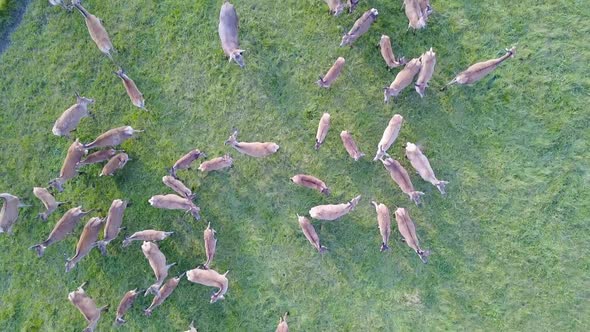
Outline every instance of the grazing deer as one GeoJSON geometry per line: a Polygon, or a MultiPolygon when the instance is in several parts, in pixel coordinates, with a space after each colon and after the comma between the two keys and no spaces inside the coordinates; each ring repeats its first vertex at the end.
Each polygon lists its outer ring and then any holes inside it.
{"type": "Polygon", "coordinates": [[[81,206],[78,206],[67,211],[60,219],[56,224],[46,240],[40,243],[29,248],[30,249],[34,249],[37,253],[38,257],[42,257],[46,248],[50,245],[62,240],[72,233],[77,225],[81,219],[92,211],[92,210],[84,212],[81,206]]]}
{"type": "Polygon", "coordinates": [[[162,304],[172,293],[175,290],[185,273],[183,273],[176,277],[170,279],[161,287],[148,308],[144,310],[144,314],[150,317],[154,309],[162,304]]]}
{"type": "Polygon", "coordinates": [[[98,163],[109,160],[118,153],[123,151],[118,151],[114,149],[104,149],[106,150],[101,150],[91,154],[87,155],[85,159],[78,162],[77,167],[78,169],[82,166],[91,164],[98,163]]]}
{"type": "Polygon", "coordinates": [[[328,113],[324,113],[320,119],[318,127],[316,134],[315,146],[314,146],[316,150],[320,150],[319,149],[324,142],[330,127],[330,114],[328,113]]]}
{"type": "Polygon", "coordinates": [[[238,33],[238,17],[234,6],[226,0],[222,6],[220,11],[218,32],[221,42],[222,48],[225,54],[229,59],[230,63],[233,59],[242,69],[244,66],[243,54],[244,50],[239,48],[238,33]]]}
{"type": "Polygon", "coordinates": [[[391,147],[397,138],[401,129],[403,121],[403,117],[399,114],[395,114],[390,120],[385,130],[379,143],[378,142],[377,152],[375,156],[374,161],[381,159],[385,155],[387,154],[387,150],[391,147]]]}
{"type": "Polygon", "coordinates": [[[68,296],[69,301],[80,311],[86,320],[89,324],[84,330],[84,332],[93,332],[97,325],[102,313],[108,311],[108,305],[98,308],[93,299],[88,296],[85,292],[83,288],[86,283],[85,282],[75,291],[69,293],[68,296]]]}
{"type": "Polygon", "coordinates": [[[44,221],[47,221],[49,215],[53,213],[61,205],[65,203],[61,202],[58,202],[50,192],[46,188],[38,187],[33,187],[33,193],[43,204],[45,208],[45,212],[39,213],[38,216],[40,218],[44,221]]]}
{"type": "Polygon", "coordinates": [[[360,200],[361,196],[359,195],[354,198],[350,201],[346,203],[341,204],[323,205],[316,206],[310,209],[309,213],[312,218],[320,220],[326,220],[330,221],[335,220],[347,214],[353,210],[356,206],[360,200]]]}
{"type": "Polygon", "coordinates": [[[186,272],[187,278],[189,281],[207,286],[213,287],[217,287],[218,291],[211,296],[210,303],[214,303],[220,300],[225,299],[224,294],[227,292],[229,284],[227,277],[228,271],[223,274],[219,274],[217,271],[210,269],[202,269],[198,267],[194,269],[186,272]]]}
{"type": "Polygon", "coordinates": [[[125,247],[130,246],[132,241],[151,241],[149,242],[161,241],[167,238],[175,232],[168,232],[149,229],[147,230],[139,231],[134,233],[123,241],[122,246],[125,247]]]}
{"type": "Polygon", "coordinates": [[[140,293],[137,289],[127,291],[121,300],[117,308],[115,322],[118,327],[123,324],[127,322],[123,318],[127,311],[129,310],[140,293]]]}
{"type": "Polygon", "coordinates": [[[83,146],[86,149],[90,149],[106,147],[113,147],[117,146],[121,144],[128,139],[133,138],[134,134],[139,132],[143,132],[143,130],[136,130],[129,126],[124,126],[111,129],[97,137],[94,141],[83,146]]]}
{"type": "Polygon", "coordinates": [[[80,4],[80,0],[72,0],[72,4],[77,8],[84,17],[90,35],[92,39],[96,44],[100,51],[106,55],[113,61],[111,53],[114,49],[108,34],[106,30],[102,24],[100,19],[90,13],[80,4]]]}
{"type": "Polygon", "coordinates": [[[328,71],[325,76],[320,76],[318,81],[316,81],[316,85],[317,84],[321,87],[325,88],[329,88],[331,85],[337,78],[340,74],[345,63],[345,59],[342,57],[338,57],[334,64],[333,65],[328,71]]]}
{"type": "Polygon", "coordinates": [[[343,36],[340,46],[344,46],[352,44],[356,40],[365,33],[366,33],[372,24],[376,19],[378,15],[378,11],[374,8],[367,11],[356,21],[350,31],[343,36]]]}
{"type": "Polygon", "coordinates": [[[323,181],[313,176],[309,175],[301,174],[297,174],[291,178],[291,181],[296,184],[304,187],[316,190],[325,195],[328,196],[330,195],[330,190],[323,181]]]}
{"type": "Polygon", "coordinates": [[[389,69],[395,68],[401,66],[405,64],[405,58],[403,57],[396,59],[392,48],[390,37],[386,35],[382,35],[380,41],[379,45],[381,54],[387,65],[389,69]]]}
{"type": "Polygon", "coordinates": [[[194,204],[191,200],[174,194],[169,194],[165,195],[156,195],[151,197],[148,201],[151,205],[157,208],[167,209],[172,210],[183,210],[191,214],[196,220],[200,220],[200,208],[194,204]]]}
{"type": "Polygon", "coordinates": [[[454,84],[458,84],[462,85],[467,84],[472,84],[478,81],[497,68],[501,63],[510,58],[514,57],[516,50],[515,46],[510,49],[506,49],[506,53],[501,57],[477,63],[471,66],[464,71],[460,73],[441,90],[443,90],[450,85],[454,84]]]}
{"type": "Polygon", "coordinates": [[[83,143],[82,145],[77,138],[69,147],[61,169],[59,177],[54,179],[49,182],[49,185],[53,187],[60,192],[64,191],[63,190],[63,185],[69,180],[73,178],[78,175],[77,166],[83,156],[87,154],[87,149],[85,149],[83,143]]]}
{"type": "Polygon", "coordinates": [[[194,161],[201,157],[206,157],[205,153],[204,153],[197,149],[195,149],[190,151],[175,162],[175,163],[172,167],[169,172],[171,176],[177,178],[176,173],[176,171],[181,170],[189,169],[194,161]]]}
{"type": "Polygon", "coordinates": [[[179,180],[171,176],[167,175],[162,178],[162,182],[168,187],[183,197],[188,199],[193,200],[195,196],[190,189],[179,180]]]}
{"type": "Polygon", "coordinates": [[[12,229],[19,215],[18,208],[21,206],[20,199],[16,196],[6,193],[1,193],[0,197],[3,201],[2,207],[0,210],[0,233],[5,233],[12,234],[12,229]]]}
{"type": "Polygon", "coordinates": [[[158,290],[168,275],[168,270],[177,263],[166,264],[166,258],[155,243],[146,241],[144,241],[141,247],[144,255],[147,259],[154,273],[156,278],[156,282],[149,287],[144,294],[145,297],[147,294],[151,294],[158,295],[160,291],[158,290]]]}
{"type": "Polygon", "coordinates": [[[118,170],[123,168],[129,160],[131,160],[127,154],[125,153],[119,153],[110,159],[105,165],[102,170],[99,176],[112,176],[118,170]]]}
{"type": "Polygon", "coordinates": [[[375,207],[377,214],[378,226],[382,239],[382,244],[380,250],[382,252],[389,249],[388,242],[391,232],[391,222],[390,217],[389,210],[386,205],[382,204],[372,201],[371,204],[375,207]]]}
{"type": "Polygon", "coordinates": [[[404,0],[405,13],[409,21],[408,28],[412,28],[416,30],[424,28],[426,25],[426,19],[424,16],[419,4],[417,0],[404,0]]]}
{"type": "Polygon", "coordinates": [[[279,320],[279,323],[275,331],[276,332],[288,332],[289,330],[287,322],[287,317],[289,313],[290,312],[286,312],[279,320]]]}
{"type": "Polygon", "coordinates": [[[66,272],[68,272],[73,268],[97,245],[96,243],[101,229],[104,223],[104,219],[102,218],[94,217],[89,220],[85,226],[81,234],[78,242],[76,247],[76,251],[75,255],[67,260],[66,267],[66,272]]]}
{"type": "Polygon", "coordinates": [[[204,232],[204,239],[205,251],[207,259],[203,266],[207,269],[209,269],[210,265],[212,262],[215,255],[216,249],[216,244],[217,240],[215,237],[216,231],[210,227],[210,223],[208,223],[208,225],[204,232]]]}
{"type": "Polygon", "coordinates": [[[297,215],[299,224],[306,238],[311,244],[319,253],[323,253],[327,251],[326,247],[321,245],[319,237],[315,229],[307,217],[297,215]]]}
{"type": "Polygon", "coordinates": [[[384,166],[389,173],[391,177],[405,194],[407,194],[411,200],[415,202],[416,205],[419,205],[421,201],[421,197],[425,194],[419,191],[415,191],[414,187],[408,174],[404,167],[397,161],[391,158],[381,159],[384,166]]]}
{"type": "Polygon", "coordinates": [[[410,85],[416,75],[420,71],[421,65],[420,58],[415,58],[408,62],[405,66],[397,75],[396,77],[389,87],[384,87],[384,102],[388,103],[390,97],[397,97],[401,91],[410,85]]]}
{"type": "Polygon", "coordinates": [[[120,69],[113,73],[118,76],[122,81],[127,93],[131,100],[133,105],[145,111],[148,111],[145,107],[145,101],[142,93],[140,92],[135,83],[125,72],[122,68],[118,68],[120,69]]]}
{"type": "Polygon", "coordinates": [[[80,96],[76,94],[77,102],[66,110],[61,115],[56,121],[52,129],[52,133],[57,136],[63,136],[70,137],[70,132],[76,130],[77,127],[82,119],[89,116],[88,105],[93,104],[95,101],[92,99],[80,96]]]}
{"type": "Polygon", "coordinates": [[[417,235],[416,236],[415,226],[408,213],[405,208],[398,208],[395,212],[395,216],[397,223],[399,231],[407,245],[415,251],[421,259],[424,264],[428,262],[427,258],[430,254],[430,251],[427,250],[425,251],[421,249],[417,235]]]}
{"type": "Polygon", "coordinates": [[[429,51],[425,52],[421,57],[422,66],[418,75],[417,80],[415,84],[415,89],[420,96],[424,97],[425,90],[428,85],[428,83],[432,77],[434,72],[434,68],[436,64],[436,55],[433,51],[432,46],[429,51]]]}
{"type": "Polygon", "coordinates": [[[349,132],[347,131],[342,131],[340,135],[341,139],[346,150],[351,157],[356,161],[357,161],[364,156],[366,155],[360,151],[356,143],[349,132]]]}
{"type": "Polygon", "coordinates": [[[207,172],[219,170],[231,167],[233,164],[233,160],[229,154],[223,155],[225,156],[214,158],[212,159],[204,162],[199,166],[198,170],[202,172],[207,172]]]}
{"type": "Polygon", "coordinates": [[[231,146],[241,153],[254,157],[265,157],[275,153],[279,150],[279,145],[273,142],[238,142],[237,137],[238,131],[234,130],[233,134],[224,143],[231,146]]]}
{"type": "Polygon", "coordinates": [[[445,195],[445,187],[448,181],[443,181],[437,179],[427,158],[415,144],[408,142],[406,148],[406,156],[409,160],[412,166],[425,181],[429,182],[433,185],[439,190],[441,194],[445,195]]]}
{"type": "Polygon", "coordinates": [[[127,206],[128,202],[119,199],[115,199],[112,203],[109,209],[104,230],[104,236],[102,241],[98,241],[97,245],[102,255],[107,255],[106,246],[117,237],[120,232],[123,219],[124,212],[127,206]]]}

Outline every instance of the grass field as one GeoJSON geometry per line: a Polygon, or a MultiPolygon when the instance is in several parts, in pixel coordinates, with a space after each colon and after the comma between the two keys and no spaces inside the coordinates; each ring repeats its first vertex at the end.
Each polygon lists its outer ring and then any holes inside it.
{"type": "Polygon", "coordinates": [[[86,323],[67,299],[67,293],[89,280],[85,290],[100,305],[109,304],[112,310],[101,319],[97,330],[113,330],[115,308],[126,290],[148,287],[155,279],[138,243],[121,249],[122,234],[109,247],[108,258],[93,250],[72,272],[64,273],[65,256],[72,257],[82,224],[75,235],[49,248],[40,260],[28,247],[43,240],[66,209],[79,204],[103,217],[114,198],[131,200],[123,221],[128,233],[151,228],[177,232],[159,245],[170,262],[178,262],[169,273],[175,276],[205,261],[202,232],[209,221],[218,233],[217,253],[212,267],[222,273],[229,269],[230,288],[224,301],[208,304],[212,289],[183,280],[171,297],[148,318],[142,314],[152,297],[139,298],[121,331],[182,331],[194,320],[200,331],[273,331],[283,312],[289,311],[292,331],[497,331],[586,331],[590,325],[590,193],[590,112],[590,11],[585,1],[477,1],[465,0],[431,1],[435,11],[425,31],[409,32],[400,1],[361,1],[356,12],[331,18],[323,1],[234,1],[240,20],[240,38],[246,65],[244,69],[226,61],[216,32],[221,1],[108,1],[84,0],[85,8],[102,18],[118,52],[115,57],[145,94],[148,113],[132,106],[111,62],[96,49],[78,12],[69,13],[40,0],[32,1],[7,50],[0,57],[0,191],[15,194],[33,206],[22,209],[13,236],[0,235],[0,331],[80,331],[86,323]],[[69,202],[44,223],[34,217],[43,209],[31,190],[57,176],[70,141],[50,134],[54,122],[75,100],[74,92],[95,99],[94,118],[84,118],[73,136],[86,143],[110,128],[127,125],[146,131],[122,145],[133,160],[113,177],[99,179],[100,165],[89,166],[56,197],[69,202]],[[446,197],[412,172],[413,185],[426,193],[424,206],[416,208],[392,181],[380,162],[371,161],[386,123],[396,112],[406,118],[400,136],[389,152],[409,169],[403,148],[407,141],[420,143],[439,178],[450,181],[446,197]],[[228,152],[236,159],[232,170],[204,175],[194,170],[178,174],[197,193],[204,220],[197,222],[183,212],[154,209],[147,202],[152,195],[169,192],[160,180],[174,161],[193,147],[203,150],[212,158],[228,152]],[[409,87],[394,104],[384,105],[382,88],[390,84],[398,70],[388,71],[376,47],[382,33],[390,35],[395,52],[412,59],[432,46],[438,59],[435,75],[423,100],[409,87]],[[390,206],[409,208],[423,247],[432,251],[429,264],[424,265],[393,229],[391,252],[381,253],[375,210],[369,203],[373,199],[390,206]],[[347,201],[358,194],[364,195],[357,209],[340,221],[314,225],[329,253],[318,255],[304,238],[295,219],[315,205],[347,201]],[[474,62],[499,56],[511,45],[517,45],[517,55],[474,86],[438,90],[455,75],[474,62]],[[244,156],[222,144],[234,126],[244,141],[276,141],[281,147],[278,153],[263,160],[244,156]],[[380,18],[351,48],[338,48],[342,35],[366,9],[377,7],[380,18]],[[320,176],[333,189],[330,198],[291,184],[289,178],[298,172],[320,176]],[[342,75],[328,91],[313,84],[340,55],[347,59],[342,75]],[[347,155],[337,134],[349,129],[367,157],[355,162],[347,155]],[[316,127],[323,111],[332,114],[332,127],[320,152],[313,151],[316,127]]]}

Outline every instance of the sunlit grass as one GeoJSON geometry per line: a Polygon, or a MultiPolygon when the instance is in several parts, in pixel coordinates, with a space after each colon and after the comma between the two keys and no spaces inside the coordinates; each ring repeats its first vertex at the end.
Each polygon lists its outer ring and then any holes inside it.
{"type": "Polygon", "coordinates": [[[66,275],[64,258],[73,256],[81,225],[73,237],[49,247],[41,260],[28,247],[43,240],[66,208],[81,205],[103,216],[114,198],[131,200],[124,219],[125,234],[149,228],[176,232],[159,246],[170,262],[178,263],[169,273],[175,276],[204,262],[203,231],[209,221],[218,232],[218,250],[212,267],[222,273],[229,270],[230,289],[223,302],[208,304],[212,289],[183,280],[171,297],[148,318],[142,314],[152,297],[139,298],[120,330],[185,331],[192,320],[203,331],[272,331],[285,311],[291,312],[289,324],[293,331],[476,330],[581,331],[590,326],[588,244],[590,205],[588,90],[590,86],[588,22],[590,14],[583,1],[432,1],[435,11],[425,31],[409,32],[400,1],[361,1],[355,14],[330,17],[323,1],[234,1],[240,18],[240,38],[246,65],[243,70],[225,59],[216,32],[221,1],[83,1],[85,7],[103,20],[118,52],[114,57],[144,93],[149,114],[136,108],[129,100],[111,62],[95,48],[80,14],[50,7],[47,1],[32,1],[6,52],[0,56],[0,191],[17,195],[33,206],[22,210],[13,236],[0,235],[0,331],[79,331],[86,325],[82,316],[67,300],[67,293],[89,280],[86,290],[99,305],[110,304],[111,310],[99,323],[98,330],[111,330],[116,306],[126,290],[148,287],[155,279],[138,243],[121,249],[123,234],[109,246],[108,258],[94,251],[66,275]],[[73,135],[86,143],[110,128],[127,125],[146,130],[122,146],[133,160],[113,177],[98,177],[101,166],[89,166],[56,197],[69,203],[44,223],[34,217],[43,209],[31,191],[57,176],[70,141],[50,134],[55,119],[75,101],[74,92],[95,99],[94,118],[85,118],[73,135]],[[397,112],[406,118],[400,136],[389,152],[410,170],[402,149],[407,141],[421,144],[439,178],[450,181],[445,198],[411,171],[415,188],[426,193],[424,206],[416,208],[392,181],[382,165],[371,160],[386,123],[397,112]],[[204,221],[195,222],[190,215],[151,208],[147,201],[152,195],[169,192],[160,180],[175,160],[194,147],[214,158],[229,152],[235,160],[233,169],[204,175],[195,170],[179,172],[179,177],[197,193],[204,221]],[[390,36],[396,54],[415,58],[432,46],[439,60],[424,100],[409,86],[392,105],[383,105],[382,88],[392,82],[397,70],[388,71],[376,47],[382,33],[390,36]],[[374,199],[390,207],[408,207],[423,246],[433,252],[426,266],[401,240],[394,226],[390,252],[382,253],[374,208],[368,203],[374,199]],[[329,252],[320,257],[298,228],[296,213],[305,214],[313,205],[345,202],[358,194],[364,195],[357,209],[340,221],[314,225],[329,252]],[[518,54],[476,85],[439,91],[453,76],[474,62],[498,56],[514,44],[518,54]],[[223,144],[234,127],[243,141],[273,141],[281,145],[278,153],[263,160],[245,157],[223,144]],[[361,13],[374,6],[380,13],[373,27],[350,48],[338,48],[341,37],[361,13]],[[333,190],[330,198],[291,184],[289,178],[299,172],[321,177],[333,190]],[[313,84],[340,55],[347,59],[343,73],[328,91],[313,84]],[[346,153],[338,136],[341,130],[349,130],[367,157],[355,163],[346,153]],[[319,153],[313,150],[316,127],[323,111],[332,114],[332,127],[319,153]]]}

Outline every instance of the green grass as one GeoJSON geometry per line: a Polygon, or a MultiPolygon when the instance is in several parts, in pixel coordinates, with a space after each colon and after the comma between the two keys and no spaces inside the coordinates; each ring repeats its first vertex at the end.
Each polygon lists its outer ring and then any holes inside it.
{"type": "Polygon", "coordinates": [[[430,331],[434,330],[583,331],[590,327],[589,167],[590,11],[584,1],[432,1],[435,11],[425,31],[406,32],[407,20],[398,1],[361,1],[356,13],[333,18],[322,1],[234,1],[241,20],[240,40],[245,52],[246,68],[227,63],[216,36],[220,1],[84,1],[86,7],[103,20],[119,53],[114,56],[143,91],[149,114],[132,107],[110,61],[93,45],[80,14],[50,7],[46,1],[32,1],[6,52],[0,58],[0,189],[22,197],[31,207],[22,209],[13,236],[0,235],[0,331],[73,331],[86,326],[81,314],[67,301],[67,294],[88,279],[86,290],[99,305],[110,304],[112,310],[102,318],[97,330],[111,330],[117,304],[126,290],[146,287],[155,279],[138,245],[121,249],[120,238],[109,246],[108,258],[94,251],[67,275],[64,271],[65,256],[72,256],[82,224],[74,236],[49,248],[41,260],[28,247],[45,238],[66,206],[44,223],[34,217],[42,209],[31,190],[57,176],[70,141],[50,134],[55,119],[74,102],[74,91],[95,99],[95,119],[85,118],[74,135],[86,143],[107,129],[128,124],[146,131],[122,145],[133,160],[113,178],[99,178],[100,166],[95,165],[69,183],[57,199],[105,213],[114,198],[131,200],[123,222],[129,232],[152,228],[177,232],[159,246],[174,266],[172,276],[205,262],[202,233],[209,220],[218,233],[218,251],[212,268],[229,273],[230,287],[225,301],[208,304],[212,289],[183,280],[173,295],[148,319],[141,313],[152,297],[138,299],[121,331],[184,331],[192,319],[202,331],[273,331],[282,312],[289,311],[292,331],[430,331]],[[370,161],[386,123],[395,112],[404,115],[405,123],[391,154],[409,168],[401,147],[408,141],[421,143],[439,178],[450,181],[447,197],[412,173],[415,186],[426,193],[424,207],[416,208],[393,183],[381,164],[370,161]],[[189,170],[178,174],[197,194],[204,221],[196,222],[181,212],[153,209],[146,202],[151,195],[169,192],[159,179],[178,157],[196,147],[213,157],[230,152],[236,161],[231,171],[205,175],[189,170]],[[389,84],[397,71],[387,71],[376,47],[382,32],[391,36],[395,52],[413,58],[433,46],[439,62],[424,100],[408,88],[393,105],[383,105],[382,87],[389,84]],[[394,226],[391,252],[379,253],[380,239],[371,200],[409,208],[423,246],[434,252],[427,266],[401,241],[394,226]],[[356,210],[338,222],[314,225],[330,252],[320,257],[298,229],[295,213],[306,213],[313,205],[346,201],[360,193],[364,197],[356,210]],[[441,86],[473,62],[498,56],[515,43],[518,55],[474,86],[438,91],[441,86]],[[222,144],[234,126],[244,141],[276,141],[281,147],[278,153],[264,160],[243,156],[222,144]],[[350,48],[338,48],[342,33],[369,7],[378,8],[380,16],[373,27],[350,48]],[[291,184],[288,178],[299,172],[317,175],[326,181],[334,193],[328,198],[291,184]],[[312,84],[340,55],[346,58],[344,72],[329,91],[312,84]],[[356,163],[346,154],[338,136],[341,130],[350,130],[367,157],[356,163]],[[332,128],[320,152],[312,150],[318,121],[323,111],[332,114],[332,128]]]}
{"type": "Polygon", "coordinates": [[[5,26],[10,20],[12,14],[14,10],[17,6],[17,1],[0,0],[0,35],[3,31],[4,33],[5,26]]]}

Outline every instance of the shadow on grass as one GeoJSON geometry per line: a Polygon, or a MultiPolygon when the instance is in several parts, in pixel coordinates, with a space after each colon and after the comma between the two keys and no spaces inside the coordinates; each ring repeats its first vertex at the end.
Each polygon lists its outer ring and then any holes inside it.
{"type": "Polygon", "coordinates": [[[23,17],[30,0],[14,1],[16,0],[9,0],[5,3],[0,2],[0,5],[4,5],[3,8],[0,8],[0,54],[2,54],[10,44],[10,36],[14,30],[18,27],[23,17]]]}

